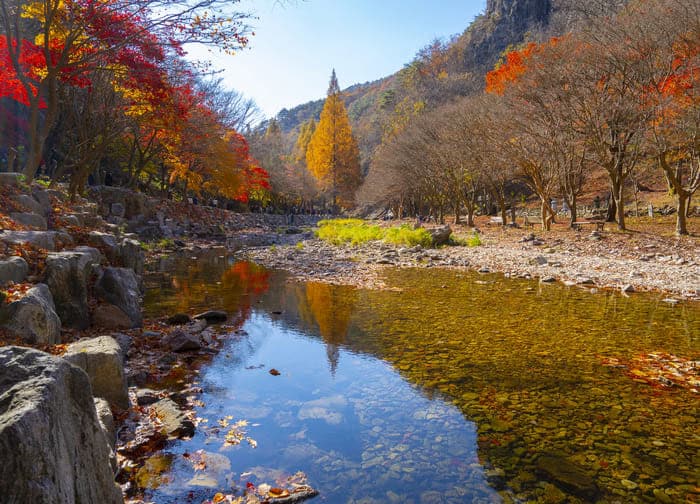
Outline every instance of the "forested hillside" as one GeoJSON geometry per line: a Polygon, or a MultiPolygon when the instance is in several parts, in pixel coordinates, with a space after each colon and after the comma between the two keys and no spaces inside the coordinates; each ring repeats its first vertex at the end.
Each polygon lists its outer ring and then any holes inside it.
{"type": "MultiPolygon", "coordinates": [[[[372,153],[386,135],[390,135],[415,114],[449,102],[460,96],[466,96],[482,90],[484,86],[484,75],[495,65],[506,49],[517,46],[527,41],[539,41],[564,32],[575,23],[616,4],[614,0],[587,2],[585,7],[571,0],[488,0],[484,13],[478,16],[464,32],[444,41],[436,40],[418,51],[414,60],[408,63],[399,72],[377,81],[353,85],[344,90],[344,98],[352,125],[360,145],[363,171],[367,172],[372,153]]],[[[301,124],[313,118],[317,121],[325,100],[320,99],[281,111],[276,118],[282,131],[288,138],[287,145],[293,145],[301,124]]],[[[342,68],[339,73],[342,81],[342,68]]]]}

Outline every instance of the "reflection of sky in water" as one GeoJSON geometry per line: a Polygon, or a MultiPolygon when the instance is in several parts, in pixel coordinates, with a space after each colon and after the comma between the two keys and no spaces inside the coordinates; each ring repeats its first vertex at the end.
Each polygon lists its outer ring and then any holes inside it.
{"type": "Polygon", "coordinates": [[[457,408],[438,399],[429,400],[407,383],[387,364],[377,359],[337,350],[337,366],[332,374],[326,346],[320,341],[289,330],[258,312],[243,327],[249,334],[231,341],[202,373],[201,384],[205,391],[201,399],[207,406],[197,414],[209,420],[204,426],[215,427],[218,420],[230,415],[236,420],[248,419],[247,435],[258,442],[256,450],[244,442],[235,447],[222,449],[226,428],[217,435],[206,436],[201,428],[193,440],[176,443],[172,453],[194,452],[199,449],[226,455],[230,461],[230,469],[221,470],[221,463],[195,480],[190,465],[176,462],[173,466],[175,482],[163,486],[150,497],[159,502],[176,501],[193,489],[198,497],[210,497],[213,491],[225,490],[229,473],[235,475],[231,480],[244,485],[247,480],[272,483],[277,470],[290,475],[299,470],[306,472],[312,485],[321,491],[320,501],[340,502],[372,496],[380,502],[407,502],[437,492],[454,503],[474,500],[499,501],[498,495],[487,485],[477,458],[475,426],[464,418],[457,408]],[[216,487],[201,487],[201,493],[186,482],[212,485],[215,479],[216,487]],[[271,367],[280,370],[280,377],[269,374],[271,367]],[[240,481],[240,473],[253,472],[240,481]]]}

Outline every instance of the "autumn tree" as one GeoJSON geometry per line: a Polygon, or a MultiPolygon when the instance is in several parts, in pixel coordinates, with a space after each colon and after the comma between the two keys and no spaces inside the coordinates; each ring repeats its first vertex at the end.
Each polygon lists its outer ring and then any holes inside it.
{"type": "Polygon", "coordinates": [[[293,161],[294,179],[298,185],[298,191],[301,199],[300,203],[302,207],[311,207],[313,198],[317,195],[317,187],[313,176],[307,167],[306,160],[308,149],[311,139],[316,129],[316,122],[313,118],[302,124],[293,151],[293,161]]]}
{"type": "Polygon", "coordinates": [[[334,69],[333,70],[325,103],[317,126],[309,143],[306,155],[307,166],[322,187],[331,193],[332,204],[335,209],[339,201],[347,206],[352,203],[355,191],[361,181],[359,150],[351,128],[334,69]]]}
{"type": "Polygon", "coordinates": [[[3,80],[12,83],[11,95],[28,107],[28,156],[23,171],[28,180],[32,180],[42,160],[48,135],[58,119],[60,88],[64,85],[89,87],[89,72],[104,69],[110,71],[126,66],[137,69],[160,57],[166,49],[182,56],[183,44],[196,43],[209,44],[231,51],[246,44],[246,14],[231,11],[224,0],[169,1],[166,9],[159,0],[136,2],[128,0],[33,0],[28,2],[20,0],[3,0],[0,4],[0,24],[3,36],[0,59],[5,70],[3,80]]]}
{"type": "Polygon", "coordinates": [[[554,196],[563,195],[571,212],[570,224],[577,220],[577,200],[581,193],[590,167],[587,161],[587,150],[584,136],[575,128],[576,118],[570,114],[573,108],[566,86],[561,84],[560,75],[569,73],[569,65],[575,64],[568,57],[560,39],[553,39],[544,44],[529,44],[522,49],[510,51],[499,66],[486,76],[487,92],[499,96],[506,113],[501,115],[501,128],[504,132],[503,149],[518,170],[520,176],[540,199],[541,206],[542,228],[548,230],[555,216],[550,201],[554,196]]]}
{"type": "Polygon", "coordinates": [[[700,187],[700,4],[678,0],[651,0],[636,7],[637,13],[628,20],[639,28],[635,30],[640,35],[636,43],[644,46],[649,53],[653,53],[655,57],[645,59],[652,84],[648,88],[647,104],[652,110],[652,117],[647,135],[650,152],[665,176],[669,189],[676,198],[676,235],[688,234],[686,221],[690,198],[700,187]]]}

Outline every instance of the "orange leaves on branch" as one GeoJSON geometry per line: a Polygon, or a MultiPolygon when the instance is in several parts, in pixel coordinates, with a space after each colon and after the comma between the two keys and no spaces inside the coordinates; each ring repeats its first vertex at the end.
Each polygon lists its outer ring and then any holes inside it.
{"type": "Polygon", "coordinates": [[[529,43],[521,49],[513,50],[509,51],[496,66],[493,70],[487,73],[486,78],[486,91],[492,94],[503,95],[510,84],[517,82],[522,75],[527,71],[529,63],[533,56],[543,51],[546,47],[555,45],[561,40],[557,38],[553,38],[545,44],[529,43]]]}

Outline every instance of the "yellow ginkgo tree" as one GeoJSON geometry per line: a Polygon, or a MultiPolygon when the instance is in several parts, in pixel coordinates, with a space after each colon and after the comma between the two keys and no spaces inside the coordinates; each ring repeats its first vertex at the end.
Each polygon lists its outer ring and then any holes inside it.
{"type": "Polygon", "coordinates": [[[306,153],[306,160],[308,168],[318,181],[321,188],[330,193],[334,208],[339,203],[346,207],[352,204],[354,193],[361,181],[359,150],[357,143],[352,131],[346,109],[334,70],[333,70],[326,100],[319,121],[308,145],[306,153]]]}

